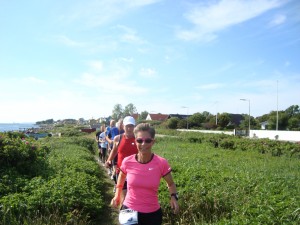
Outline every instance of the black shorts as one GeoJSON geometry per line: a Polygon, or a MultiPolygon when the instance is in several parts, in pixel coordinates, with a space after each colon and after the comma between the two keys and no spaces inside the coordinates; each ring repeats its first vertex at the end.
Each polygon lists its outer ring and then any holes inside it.
{"type": "Polygon", "coordinates": [[[107,148],[102,148],[102,155],[106,156],[107,152],[107,148]]]}
{"type": "MultiPolygon", "coordinates": [[[[144,213],[138,212],[138,224],[136,225],[161,225],[162,223],[162,211],[160,207],[157,211],[149,213],[144,213]]],[[[128,207],[124,205],[122,205],[121,210],[123,209],[127,209],[128,207]]]]}

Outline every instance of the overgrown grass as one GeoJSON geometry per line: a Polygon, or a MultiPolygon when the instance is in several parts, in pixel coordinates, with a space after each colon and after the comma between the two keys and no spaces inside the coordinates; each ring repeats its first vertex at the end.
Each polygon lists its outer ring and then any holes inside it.
{"type": "Polygon", "coordinates": [[[231,151],[220,148],[214,148],[210,143],[190,143],[188,139],[176,138],[158,138],[157,142],[154,147],[154,152],[167,158],[173,169],[173,174],[180,196],[180,201],[181,213],[177,216],[173,215],[169,207],[169,195],[163,182],[160,188],[160,197],[162,205],[165,210],[164,224],[260,224],[300,224],[300,168],[299,159],[284,156],[280,157],[274,157],[268,154],[262,154],[256,151],[231,151]]]}
{"type": "MultiPolygon", "coordinates": [[[[0,224],[6,225],[25,224],[102,224],[98,221],[110,221],[105,218],[107,208],[104,199],[106,184],[104,180],[105,174],[98,166],[94,158],[94,152],[95,144],[93,140],[79,137],[73,138],[65,138],[61,139],[55,138],[50,138],[42,140],[51,146],[49,154],[45,155],[43,166],[40,171],[36,171],[34,177],[29,177],[23,174],[19,174],[14,166],[11,168],[3,167],[0,174],[0,180],[7,180],[0,188],[5,195],[0,197],[0,224]],[[8,187],[17,187],[5,192],[8,187]]],[[[10,143],[19,142],[19,140],[11,139],[10,143]]],[[[1,142],[4,143],[2,147],[6,150],[7,142],[1,142]]]]}
{"type": "MultiPolygon", "coordinates": [[[[178,188],[180,198],[179,202],[181,210],[179,215],[173,215],[169,205],[170,198],[164,181],[160,187],[160,199],[164,214],[164,225],[232,224],[300,224],[300,179],[299,146],[295,144],[264,140],[251,140],[238,138],[225,135],[217,135],[171,131],[157,130],[161,134],[168,134],[169,136],[158,137],[153,149],[155,153],[167,158],[173,170],[173,176],[178,188]]],[[[61,138],[48,138],[28,144],[17,136],[10,139],[4,136],[0,137],[0,148],[2,156],[8,158],[0,166],[0,224],[6,225],[25,224],[87,224],[110,225],[116,223],[109,208],[107,191],[111,189],[111,184],[106,182],[104,170],[100,170],[94,158],[96,151],[96,145],[92,134],[87,138],[82,136],[61,138]],[[14,160],[13,154],[29,162],[21,164],[14,160]],[[37,161],[26,152],[37,153],[37,161]],[[21,173],[20,165],[27,165],[28,169],[21,173]]]]}

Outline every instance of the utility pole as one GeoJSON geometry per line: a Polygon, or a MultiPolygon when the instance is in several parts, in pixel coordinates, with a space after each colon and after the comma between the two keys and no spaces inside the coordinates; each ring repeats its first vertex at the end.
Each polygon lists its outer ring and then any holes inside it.
{"type": "Polygon", "coordinates": [[[250,99],[239,99],[243,101],[248,101],[249,103],[249,122],[248,120],[249,126],[249,139],[250,137],[250,131],[251,127],[250,122],[250,99]]]}
{"type": "Polygon", "coordinates": [[[278,79],[277,81],[277,110],[276,123],[276,131],[278,131],[278,79]]]}
{"type": "Polygon", "coordinates": [[[185,106],[182,106],[182,108],[186,108],[187,110],[187,115],[186,119],[187,123],[187,130],[188,128],[188,110],[189,108],[185,106]]]}

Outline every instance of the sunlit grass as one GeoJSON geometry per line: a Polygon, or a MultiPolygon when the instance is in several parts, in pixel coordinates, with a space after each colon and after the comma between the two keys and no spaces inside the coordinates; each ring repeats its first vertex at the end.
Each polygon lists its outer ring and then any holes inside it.
{"type": "Polygon", "coordinates": [[[283,157],[274,157],[256,152],[252,151],[238,151],[226,150],[219,148],[215,148],[208,144],[188,143],[177,138],[161,139],[159,138],[153,150],[158,154],[168,159],[173,169],[173,175],[177,185],[180,197],[181,214],[174,217],[168,209],[169,199],[165,185],[161,185],[161,195],[163,206],[167,209],[163,220],[168,224],[247,224],[249,220],[253,224],[296,224],[300,222],[299,206],[300,198],[300,168],[299,159],[283,157]]]}

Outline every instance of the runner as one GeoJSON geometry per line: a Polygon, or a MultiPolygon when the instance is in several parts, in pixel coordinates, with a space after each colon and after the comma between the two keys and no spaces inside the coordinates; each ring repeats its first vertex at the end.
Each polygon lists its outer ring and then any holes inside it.
{"type": "Polygon", "coordinates": [[[160,184],[160,180],[162,177],[166,181],[170,194],[170,204],[175,213],[179,213],[178,197],[175,184],[171,174],[171,169],[166,159],[152,153],[152,147],[155,142],[155,130],[148,123],[141,123],[134,130],[136,144],[138,149],[138,153],[126,157],[122,162],[120,169],[120,174],[118,179],[117,188],[115,195],[110,204],[115,207],[122,205],[119,217],[120,224],[158,225],[162,225],[162,211],[158,199],[158,189],[160,184]],[[128,192],[123,202],[122,189],[127,177],[128,192]],[[127,223],[132,220],[136,220],[135,223],[127,223]]]}

